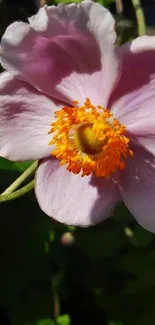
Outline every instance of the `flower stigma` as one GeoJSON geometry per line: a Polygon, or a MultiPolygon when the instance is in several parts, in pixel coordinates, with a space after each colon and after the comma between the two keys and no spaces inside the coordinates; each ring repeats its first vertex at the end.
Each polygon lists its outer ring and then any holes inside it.
{"type": "Polygon", "coordinates": [[[81,173],[81,176],[85,176],[93,173],[98,177],[105,177],[109,176],[119,169],[124,169],[125,165],[124,159],[129,156],[133,156],[133,152],[129,149],[129,138],[124,135],[125,130],[125,126],[121,125],[119,121],[115,118],[111,112],[101,106],[93,106],[89,98],[87,98],[83,106],[79,107],[77,101],[73,101],[73,107],[64,107],[60,110],[55,112],[56,119],[51,125],[51,130],[47,133],[54,133],[49,145],[53,145],[56,147],[51,154],[55,157],[60,160],[60,165],[67,165],[67,170],[76,174],[81,173]]]}

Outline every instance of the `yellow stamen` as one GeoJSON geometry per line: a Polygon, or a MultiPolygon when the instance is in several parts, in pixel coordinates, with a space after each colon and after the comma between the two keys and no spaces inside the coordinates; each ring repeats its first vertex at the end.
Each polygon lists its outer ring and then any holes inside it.
{"type": "Polygon", "coordinates": [[[90,100],[87,98],[83,106],[77,107],[78,101],[73,102],[74,107],[64,107],[55,113],[56,119],[52,124],[52,127],[49,133],[54,133],[52,140],[48,145],[55,145],[55,149],[52,153],[52,155],[59,159],[61,165],[67,164],[67,170],[68,170],[76,174],[81,172],[81,176],[89,175],[93,173],[98,177],[108,177],[118,169],[123,169],[125,166],[124,159],[128,156],[132,156],[133,152],[129,148],[129,139],[124,135],[125,129],[113,115],[109,110],[107,110],[100,106],[95,107],[95,106],[91,104],[90,100]]]}
{"type": "Polygon", "coordinates": [[[80,126],[75,132],[74,137],[77,147],[83,152],[89,155],[94,155],[98,153],[102,150],[103,145],[96,135],[95,132],[92,131],[92,124],[87,124],[80,126]]]}

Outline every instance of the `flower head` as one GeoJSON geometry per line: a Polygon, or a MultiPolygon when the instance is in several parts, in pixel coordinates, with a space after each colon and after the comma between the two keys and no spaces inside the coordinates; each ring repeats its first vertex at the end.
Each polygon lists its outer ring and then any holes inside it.
{"type": "MultiPolygon", "coordinates": [[[[52,127],[49,133],[55,133],[50,144],[56,145],[56,149],[52,151],[52,155],[59,159],[62,166],[68,164],[67,169],[68,170],[76,174],[81,172],[81,176],[89,175],[93,173],[96,177],[106,177],[111,175],[118,169],[122,170],[125,166],[124,160],[128,155],[132,156],[133,152],[128,147],[129,139],[124,134],[125,129],[118,121],[109,110],[107,110],[100,106],[94,107],[88,98],[82,107],[65,107],[55,113],[57,119],[52,123],[52,127]]],[[[74,102],[73,104],[78,104],[78,102],[74,102]]]]}
{"type": "Polygon", "coordinates": [[[155,37],[141,37],[118,48],[114,26],[115,22],[108,10],[96,3],[89,1],[84,1],[79,4],[51,6],[40,9],[37,15],[30,18],[28,23],[16,22],[8,27],[1,41],[1,64],[8,71],[1,74],[0,79],[0,155],[11,160],[31,160],[40,159],[39,165],[36,175],[36,196],[42,210],[50,216],[63,223],[83,226],[96,223],[108,217],[112,208],[122,200],[139,223],[146,228],[155,231],[155,202],[153,193],[155,188],[155,77],[155,37]]]}

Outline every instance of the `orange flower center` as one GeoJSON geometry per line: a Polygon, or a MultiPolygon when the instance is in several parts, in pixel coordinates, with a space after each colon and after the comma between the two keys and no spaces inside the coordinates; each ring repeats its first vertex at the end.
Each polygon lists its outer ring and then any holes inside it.
{"type": "Polygon", "coordinates": [[[60,165],[67,165],[66,169],[76,174],[81,172],[81,176],[89,175],[93,173],[98,177],[106,177],[111,175],[118,169],[123,169],[125,166],[125,158],[134,154],[129,148],[129,139],[124,135],[125,129],[113,115],[110,111],[100,106],[95,107],[95,106],[91,104],[90,100],[87,98],[83,106],[77,108],[78,102],[76,101],[73,102],[74,107],[64,107],[60,110],[55,112],[56,120],[51,125],[52,127],[49,133],[54,133],[52,140],[48,145],[55,145],[55,148],[51,154],[60,160],[60,165]]]}

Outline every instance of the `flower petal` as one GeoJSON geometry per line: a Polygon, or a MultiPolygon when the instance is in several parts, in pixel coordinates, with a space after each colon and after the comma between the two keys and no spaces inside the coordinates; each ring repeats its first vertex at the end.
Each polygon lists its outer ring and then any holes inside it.
{"type": "Polygon", "coordinates": [[[0,75],[0,155],[11,160],[33,160],[48,156],[52,149],[48,144],[51,138],[48,134],[50,127],[51,121],[54,116],[54,112],[58,107],[53,101],[39,92],[24,81],[15,80],[9,73],[5,72],[0,75]]]}
{"type": "Polygon", "coordinates": [[[89,176],[81,177],[80,174],[76,175],[66,170],[64,166],[59,166],[59,161],[51,158],[42,160],[36,174],[36,194],[40,207],[46,214],[60,222],[71,225],[75,225],[86,226],[97,223],[107,218],[114,205],[120,200],[120,195],[115,183],[112,179],[106,180],[102,178],[97,178],[89,176]]]}
{"type": "Polygon", "coordinates": [[[112,107],[112,111],[122,123],[127,126],[128,131],[135,136],[135,140],[155,155],[155,37],[144,36],[138,38],[131,43],[125,44],[121,49],[124,58],[123,65],[123,72],[119,83],[111,99],[110,104],[112,107]]]}
{"type": "Polygon", "coordinates": [[[121,194],[125,204],[136,219],[139,224],[150,231],[155,232],[155,194],[154,196],[155,190],[155,158],[149,153],[143,149],[137,146],[133,146],[134,157],[130,158],[126,162],[126,168],[118,174],[118,181],[120,189],[121,194]]]}
{"type": "Polygon", "coordinates": [[[37,88],[53,97],[69,102],[73,100],[79,100],[82,104],[88,96],[94,104],[106,105],[108,97],[119,77],[118,73],[120,69],[116,43],[116,34],[114,30],[114,20],[108,10],[96,3],[89,1],[84,1],[79,4],[63,5],[49,7],[40,9],[38,15],[30,19],[31,26],[25,23],[19,22],[14,23],[8,27],[2,39],[1,48],[2,64],[4,68],[9,70],[14,73],[17,77],[28,81],[37,88]]]}

